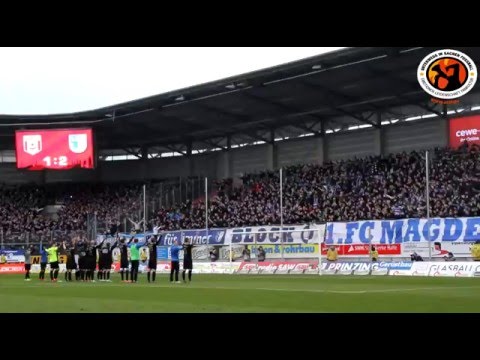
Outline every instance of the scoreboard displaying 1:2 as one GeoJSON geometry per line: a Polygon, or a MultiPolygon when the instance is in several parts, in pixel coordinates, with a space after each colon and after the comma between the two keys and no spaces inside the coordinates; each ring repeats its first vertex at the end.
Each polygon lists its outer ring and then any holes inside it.
{"type": "Polygon", "coordinates": [[[85,129],[70,129],[48,130],[22,130],[16,131],[16,156],[18,169],[36,170],[51,169],[60,170],[76,168],[93,169],[95,164],[94,157],[92,133],[92,129],[89,128],[85,129]]]}

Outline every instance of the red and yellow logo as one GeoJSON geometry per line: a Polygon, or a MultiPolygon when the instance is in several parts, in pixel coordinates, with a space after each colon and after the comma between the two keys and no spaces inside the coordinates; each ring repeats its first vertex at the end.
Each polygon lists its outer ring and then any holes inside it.
{"type": "Polygon", "coordinates": [[[462,52],[446,49],[448,50],[439,50],[430,54],[423,59],[418,68],[418,80],[422,88],[433,97],[432,101],[443,103],[456,103],[460,97],[468,93],[475,85],[477,78],[477,71],[476,66],[472,59],[462,52]]]}

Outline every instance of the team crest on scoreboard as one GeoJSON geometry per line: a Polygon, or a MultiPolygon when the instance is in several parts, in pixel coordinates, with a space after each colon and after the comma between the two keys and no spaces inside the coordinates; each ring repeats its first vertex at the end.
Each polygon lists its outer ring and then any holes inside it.
{"type": "Polygon", "coordinates": [[[23,151],[33,156],[41,152],[42,150],[42,136],[40,135],[24,135],[23,138],[23,151]]]}
{"type": "Polygon", "coordinates": [[[88,144],[87,138],[87,134],[70,134],[69,137],[69,149],[74,153],[80,154],[86,151],[88,144]]]}

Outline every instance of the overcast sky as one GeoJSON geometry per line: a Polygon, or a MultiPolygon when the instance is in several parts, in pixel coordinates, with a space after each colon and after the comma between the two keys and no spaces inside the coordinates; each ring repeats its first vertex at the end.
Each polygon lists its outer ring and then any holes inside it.
{"type": "Polygon", "coordinates": [[[224,78],[340,49],[343,47],[305,47],[303,48],[0,48],[0,114],[55,114],[91,110],[191,86],[224,78]]]}

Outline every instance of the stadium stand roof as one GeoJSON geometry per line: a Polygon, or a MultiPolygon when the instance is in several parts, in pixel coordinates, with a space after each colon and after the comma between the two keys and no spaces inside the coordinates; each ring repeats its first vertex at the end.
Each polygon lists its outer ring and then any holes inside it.
{"type": "MultiPolygon", "coordinates": [[[[478,82],[473,91],[461,99],[461,104],[444,106],[431,103],[430,98],[418,85],[416,72],[420,61],[429,53],[442,47],[391,47],[383,48],[366,47],[362,48],[349,48],[254,72],[91,111],[68,114],[33,116],[0,116],[2,138],[0,147],[13,149],[13,133],[15,129],[93,126],[98,149],[123,149],[139,154],[141,149],[161,147],[185,154],[196,148],[227,149],[232,145],[255,141],[273,142],[277,137],[297,136],[301,134],[318,135],[358,126],[363,127],[378,126],[391,120],[402,121],[412,116],[443,116],[462,111],[470,111],[480,91],[478,82]]],[[[467,53],[480,67],[480,47],[460,47],[454,49],[467,53]]]]}

